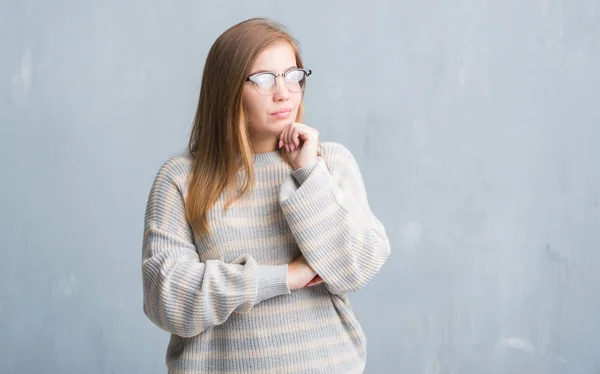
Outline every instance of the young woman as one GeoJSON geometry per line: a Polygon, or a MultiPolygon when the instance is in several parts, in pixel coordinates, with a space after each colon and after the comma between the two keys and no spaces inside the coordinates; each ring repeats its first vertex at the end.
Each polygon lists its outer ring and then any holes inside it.
{"type": "Polygon", "coordinates": [[[160,167],[150,191],[145,213],[142,267],[144,300],[143,311],[153,323],[172,335],[165,355],[169,373],[363,373],[366,362],[366,338],[345,294],[362,289],[376,274],[391,253],[384,227],[371,211],[358,165],[348,149],[335,142],[319,142],[319,131],[302,123],[304,87],[311,71],[304,68],[297,43],[280,24],[268,19],[250,19],[231,27],[216,40],[207,57],[198,105],[187,152],[172,156],[160,167]]]}

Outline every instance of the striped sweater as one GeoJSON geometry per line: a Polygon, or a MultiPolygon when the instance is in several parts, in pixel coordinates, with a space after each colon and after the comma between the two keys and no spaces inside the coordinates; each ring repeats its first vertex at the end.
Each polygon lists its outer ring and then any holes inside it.
{"type": "MultiPolygon", "coordinates": [[[[248,194],[224,211],[225,198],[224,193],[209,212],[210,234],[203,239],[196,237],[185,218],[184,205],[193,158],[187,152],[172,156],[160,167],[150,190],[145,213],[142,251],[143,311],[153,323],[171,334],[166,353],[168,373],[363,373],[366,362],[366,337],[352,310],[347,293],[360,290],[373,278],[390,254],[390,246],[384,227],[370,209],[363,180],[355,159],[348,149],[336,142],[324,142],[322,155],[311,165],[294,170],[287,165],[278,151],[254,155],[255,185],[248,194]],[[307,262],[324,280],[320,285],[290,291],[287,284],[288,265],[303,253],[307,262]]],[[[245,173],[242,169],[237,178],[241,181],[245,173]]]]}

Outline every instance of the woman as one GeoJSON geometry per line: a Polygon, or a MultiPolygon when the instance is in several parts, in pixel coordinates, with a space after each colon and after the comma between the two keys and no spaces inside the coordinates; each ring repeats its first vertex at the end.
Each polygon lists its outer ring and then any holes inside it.
{"type": "Polygon", "coordinates": [[[145,213],[142,268],[144,289],[144,312],[153,323],[172,334],[165,358],[170,373],[362,373],[366,362],[366,339],[345,294],[363,288],[383,265],[391,251],[384,227],[369,208],[362,178],[354,157],[344,146],[333,142],[318,143],[318,131],[302,123],[304,87],[310,71],[304,68],[296,41],[276,22],[265,19],[250,19],[231,27],[216,40],[207,57],[198,106],[187,152],[171,157],[161,166],[151,188],[145,213]]]}

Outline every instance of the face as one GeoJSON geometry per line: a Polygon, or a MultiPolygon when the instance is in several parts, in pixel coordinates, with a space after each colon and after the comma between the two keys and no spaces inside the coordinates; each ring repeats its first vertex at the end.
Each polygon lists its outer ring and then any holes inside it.
{"type": "MultiPolygon", "coordinates": [[[[245,81],[242,96],[243,104],[248,118],[250,139],[257,153],[271,151],[276,149],[277,137],[281,132],[286,124],[295,121],[299,106],[303,96],[303,92],[290,92],[287,87],[281,75],[277,79],[277,86],[273,95],[260,95],[251,81],[245,81]]],[[[253,65],[249,75],[262,71],[272,72],[276,74],[284,73],[291,68],[297,67],[295,55],[290,44],[284,41],[278,41],[260,53],[253,65]]]]}

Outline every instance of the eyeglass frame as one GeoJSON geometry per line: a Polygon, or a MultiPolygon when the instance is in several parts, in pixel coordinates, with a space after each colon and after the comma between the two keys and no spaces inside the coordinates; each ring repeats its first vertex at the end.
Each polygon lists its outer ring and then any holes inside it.
{"type": "MultiPolygon", "coordinates": [[[[259,95],[264,96],[269,96],[274,94],[269,94],[265,95],[261,94],[257,85],[252,79],[257,76],[263,74],[270,74],[274,76],[274,85],[270,89],[278,87],[278,77],[281,76],[283,77],[285,83],[285,75],[293,71],[303,71],[305,74],[305,79],[312,74],[312,70],[303,68],[293,68],[281,73],[277,73],[266,71],[259,72],[251,75],[246,78],[245,81],[251,81],[255,89],[259,95]]],[[[286,84],[286,88],[291,92],[304,92],[306,85],[303,86],[301,91],[290,91],[286,84]]]]}

